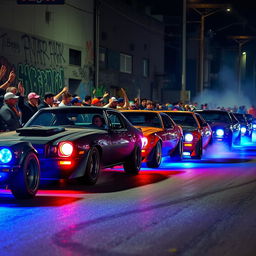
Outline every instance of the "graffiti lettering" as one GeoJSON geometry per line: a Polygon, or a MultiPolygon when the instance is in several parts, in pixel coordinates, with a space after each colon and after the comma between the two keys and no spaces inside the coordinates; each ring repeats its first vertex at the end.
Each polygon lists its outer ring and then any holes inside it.
{"type": "Polygon", "coordinates": [[[53,41],[47,41],[25,34],[21,36],[21,38],[23,43],[23,47],[25,58],[25,63],[29,63],[35,65],[41,65],[45,66],[49,61],[52,66],[62,65],[65,61],[63,54],[64,50],[64,44],[53,41]]]}
{"type": "Polygon", "coordinates": [[[44,95],[45,92],[50,91],[56,93],[54,92],[58,92],[63,88],[64,82],[64,69],[60,67],[58,71],[54,69],[47,69],[43,70],[27,64],[18,64],[18,79],[21,80],[25,88],[26,92],[29,92],[34,91],[40,95],[44,95]]]}

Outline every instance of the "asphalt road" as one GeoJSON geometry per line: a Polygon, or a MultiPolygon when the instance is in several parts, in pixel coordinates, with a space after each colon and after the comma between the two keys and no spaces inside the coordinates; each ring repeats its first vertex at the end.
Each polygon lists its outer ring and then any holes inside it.
{"type": "Polygon", "coordinates": [[[208,151],[205,158],[201,161],[178,163],[169,163],[166,158],[160,169],[155,170],[143,168],[138,176],[128,176],[124,174],[121,168],[109,169],[104,170],[97,185],[91,187],[81,185],[76,182],[68,183],[43,183],[37,197],[33,200],[16,201],[8,190],[0,190],[1,205],[0,212],[0,255],[30,256],[53,255],[71,256],[82,255],[109,255],[114,256],[125,255],[186,255],[193,256],[256,255],[256,147],[248,146],[246,150],[238,149],[233,152],[213,148],[208,151]]]}

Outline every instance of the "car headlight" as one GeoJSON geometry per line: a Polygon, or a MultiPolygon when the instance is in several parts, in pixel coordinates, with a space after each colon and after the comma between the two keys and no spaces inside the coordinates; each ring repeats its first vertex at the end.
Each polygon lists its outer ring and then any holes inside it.
{"type": "Polygon", "coordinates": [[[142,144],[142,148],[145,148],[148,143],[148,141],[147,137],[143,137],[141,138],[142,144]]]}
{"type": "Polygon", "coordinates": [[[241,127],[241,133],[246,133],[246,127],[241,127]]]}
{"type": "Polygon", "coordinates": [[[61,142],[59,143],[58,152],[59,157],[70,157],[72,154],[74,150],[74,147],[72,142],[66,141],[61,142]]]}
{"type": "Polygon", "coordinates": [[[187,142],[191,142],[193,139],[193,135],[189,133],[185,135],[185,141],[187,142]]]}
{"type": "Polygon", "coordinates": [[[224,130],[222,129],[217,129],[216,131],[216,135],[221,137],[222,136],[224,135],[224,130]]]}
{"type": "Polygon", "coordinates": [[[256,124],[253,124],[252,126],[255,130],[256,128],[256,124]]]}
{"type": "Polygon", "coordinates": [[[12,159],[12,152],[7,148],[2,148],[0,151],[0,162],[5,164],[10,162],[12,159]]]}

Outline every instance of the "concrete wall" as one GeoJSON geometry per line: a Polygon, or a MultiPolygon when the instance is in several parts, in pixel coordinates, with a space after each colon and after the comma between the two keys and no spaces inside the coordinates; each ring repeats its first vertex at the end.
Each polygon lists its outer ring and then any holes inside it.
{"type": "Polygon", "coordinates": [[[106,87],[109,91],[112,88],[125,88],[130,99],[139,95],[139,91],[141,97],[151,98],[156,101],[161,101],[161,91],[164,69],[164,25],[160,22],[135,10],[121,1],[109,0],[103,0],[100,5],[100,46],[106,48],[108,53],[108,59],[107,68],[101,69],[99,76],[99,84],[106,87]],[[119,53],[130,54],[133,58],[133,70],[132,74],[122,73],[119,70],[119,53]],[[143,59],[149,59],[149,77],[143,77],[143,67],[142,63],[143,59]],[[117,65],[113,65],[114,61],[117,65]]]}
{"type": "Polygon", "coordinates": [[[59,92],[65,85],[69,86],[70,78],[77,83],[75,87],[70,85],[71,92],[78,93],[82,96],[90,92],[93,82],[93,65],[94,61],[93,54],[93,0],[66,0],[64,5],[20,5],[16,4],[16,0],[1,0],[0,3],[1,14],[0,19],[0,64],[6,64],[9,70],[14,69],[17,75],[17,80],[23,81],[27,93],[34,91],[42,95],[46,91],[59,92]],[[69,48],[81,51],[81,66],[73,65],[69,65],[69,48]]]}

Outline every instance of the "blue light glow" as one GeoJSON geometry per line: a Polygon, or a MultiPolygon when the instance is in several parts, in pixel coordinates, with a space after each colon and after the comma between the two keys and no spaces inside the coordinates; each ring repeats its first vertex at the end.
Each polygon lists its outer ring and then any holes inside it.
{"type": "Polygon", "coordinates": [[[193,135],[188,133],[188,134],[185,135],[185,141],[187,142],[191,142],[193,139],[193,135]]]}
{"type": "Polygon", "coordinates": [[[0,151],[0,162],[5,163],[3,164],[9,163],[12,159],[12,152],[7,148],[2,148],[0,151]]]}
{"type": "Polygon", "coordinates": [[[217,129],[216,131],[216,135],[219,136],[223,136],[224,134],[224,130],[222,129],[217,129]]]}
{"type": "Polygon", "coordinates": [[[183,152],[183,156],[190,156],[190,152],[183,152]]]}
{"type": "Polygon", "coordinates": [[[241,133],[246,133],[246,127],[241,127],[241,133]]]}
{"type": "Polygon", "coordinates": [[[256,124],[253,124],[252,126],[255,130],[256,128],[256,124]]]}

